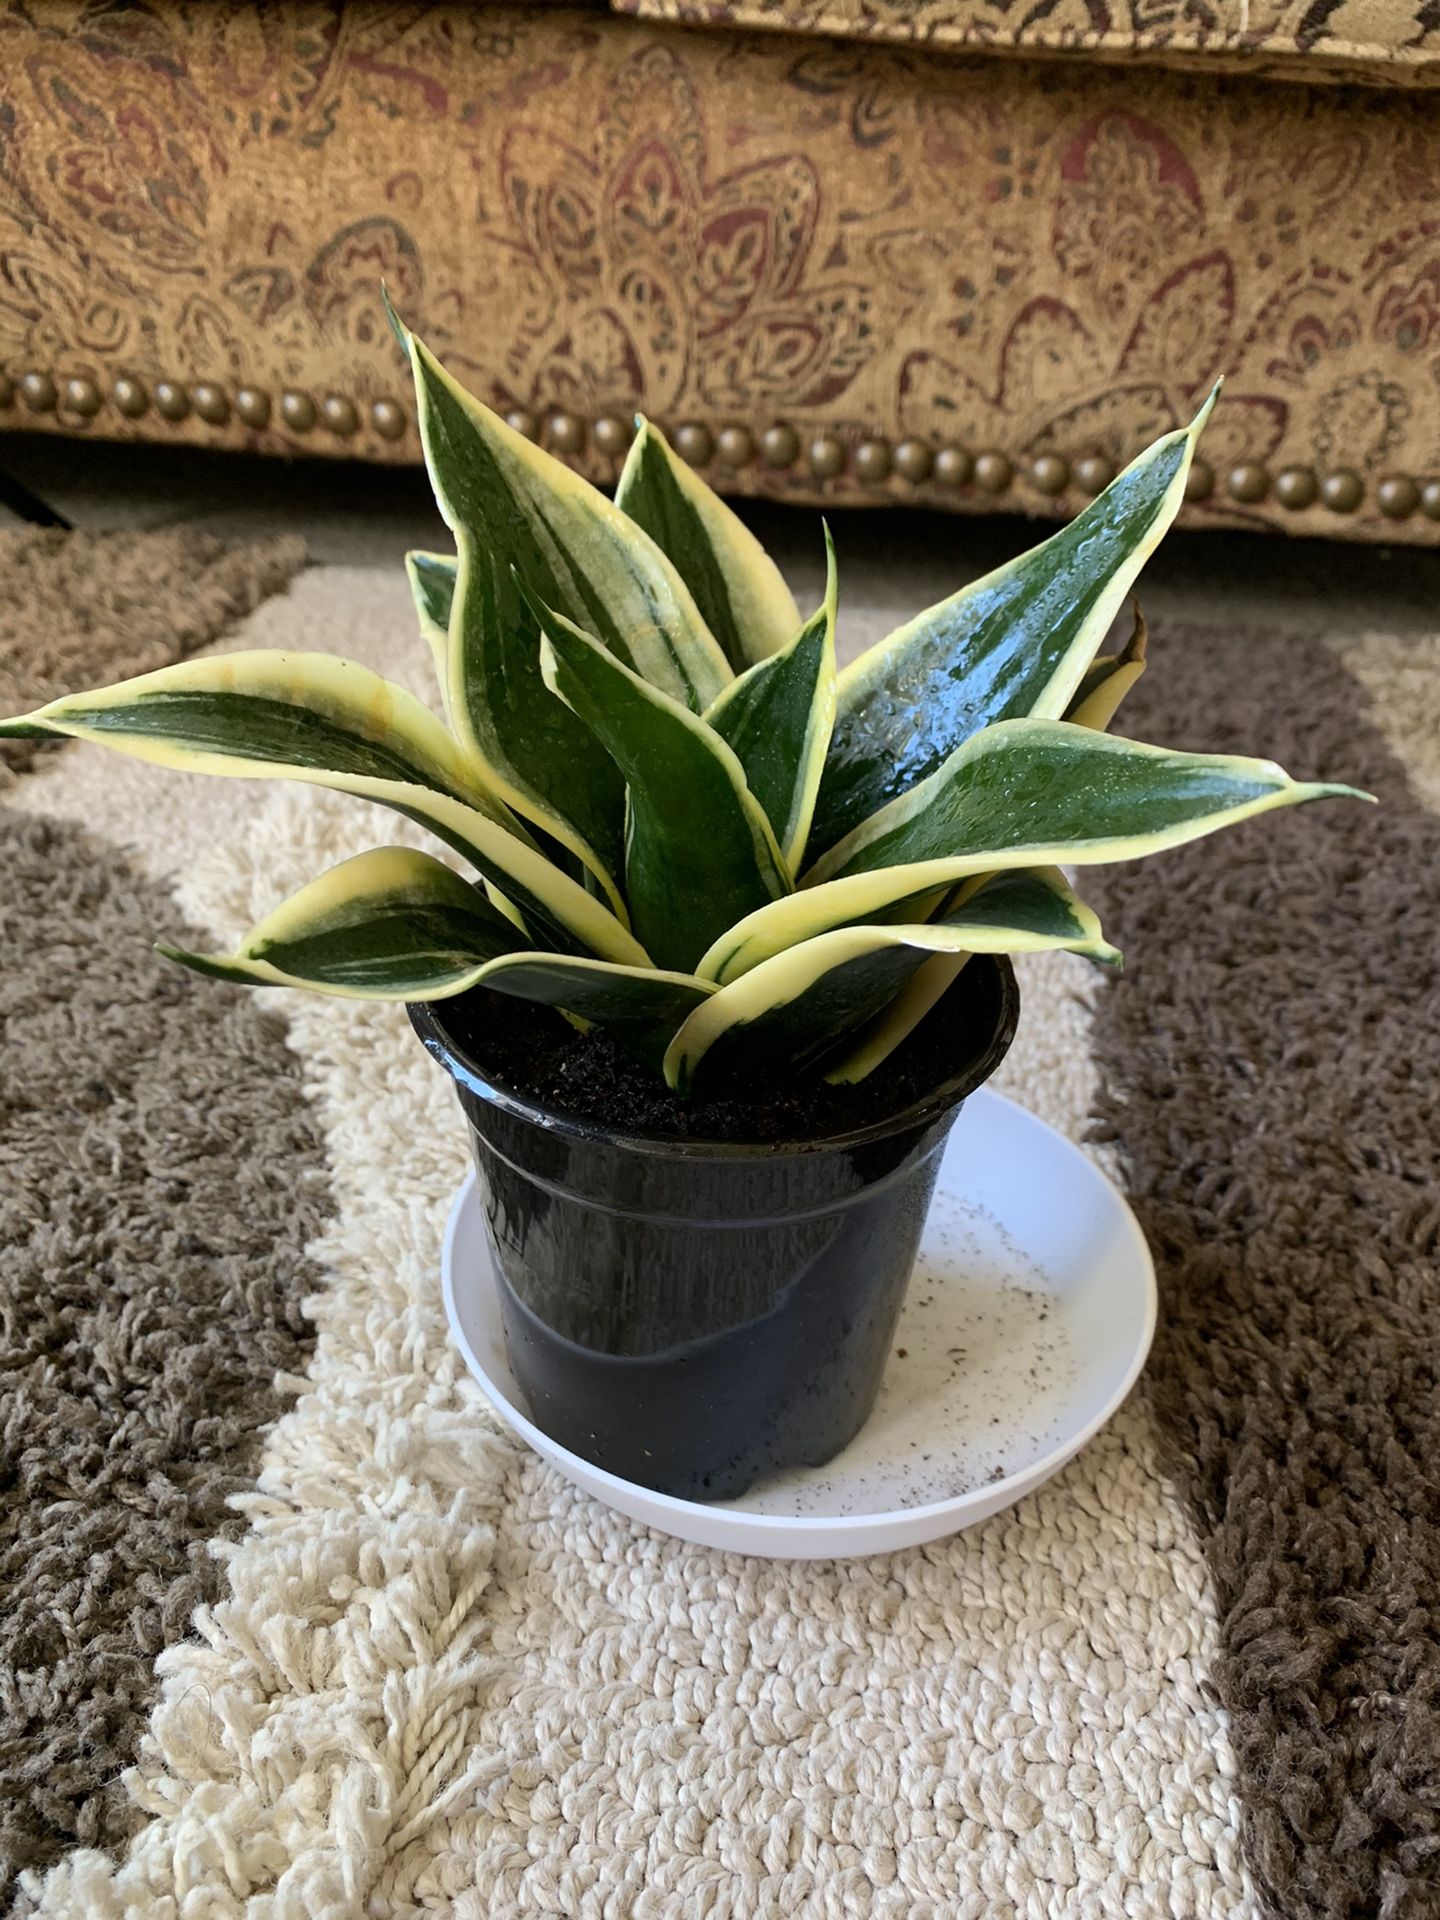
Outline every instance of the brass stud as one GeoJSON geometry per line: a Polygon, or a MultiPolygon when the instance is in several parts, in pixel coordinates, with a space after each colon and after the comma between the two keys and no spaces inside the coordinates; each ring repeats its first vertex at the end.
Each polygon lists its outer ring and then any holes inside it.
{"type": "Polygon", "coordinates": [[[752,434],[744,426],[732,425],[722,429],[717,438],[717,455],[726,466],[738,469],[748,465],[754,456],[755,448],[752,434]]]}
{"type": "Polygon", "coordinates": [[[1074,474],[1079,487],[1088,494],[1096,495],[1103,491],[1116,475],[1113,464],[1101,454],[1089,454],[1075,462],[1074,474]]]}
{"type": "Polygon", "coordinates": [[[346,397],[332,393],[324,396],[321,403],[320,416],[322,424],[326,430],[340,437],[350,437],[357,431],[359,424],[357,409],[352,401],[346,397]]]}
{"type": "Polygon", "coordinates": [[[1426,517],[1434,521],[1440,522],[1440,479],[1432,479],[1424,483],[1421,490],[1421,508],[1426,517]]]}
{"type": "Polygon", "coordinates": [[[1386,517],[1399,520],[1409,517],[1420,505],[1420,488],[1412,478],[1402,475],[1389,475],[1381,480],[1376,491],[1376,504],[1386,517]]]}
{"type": "Polygon", "coordinates": [[[578,416],[559,411],[550,417],[547,427],[548,445],[556,452],[573,456],[583,451],[585,440],[585,424],[578,416]]]}
{"type": "Polygon", "coordinates": [[[14,382],[10,376],[0,370],[0,409],[8,409],[14,402],[16,390],[14,382]]]}
{"type": "Polygon", "coordinates": [[[47,372],[31,371],[22,375],[19,384],[21,396],[28,409],[35,414],[52,411],[57,403],[57,393],[54,380],[47,372]]]}
{"type": "Polygon", "coordinates": [[[779,469],[791,466],[799,455],[799,439],[794,429],[786,424],[776,424],[764,430],[760,436],[759,445],[761,461],[770,468],[779,469]]]}
{"type": "Polygon", "coordinates": [[[1003,493],[1009,487],[1013,474],[1011,461],[1002,454],[992,451],[983,453],[975,460],[974,475],[975,481],[983,491],[995,495],[1003,493]]]}
{"type": "Polygon", "coordinates": [[[507,423],[514,431],[531,440],[537,439],[539,431],[539,422],[534,412],[525,408],[518,408],[508,412],[505,417],[507,423]]]}
{"type": "Polygon", "coordinates": [[[888,442],[882,439],[871,439],[863,442],[856,448],[853,459],[853,470],[859,480],[867,484],[877,484],[886,480],[892,471],[892,455],[888,442]]]}
{"type": "Polygon", "coordinates": [[[65,380],[61,394],[61,404],[64,409],[85,418],[92,418],[101,410],[102,396],[95,382],[87,377],[77,376],[65,380]]]}
{"type": "Polygon", "coordinates": [[[958,487],[966,485],[972,478],[974,469],[971,455],[962,447],[952,444],[940,447],[935,459],[934,474],[935,481],[943,486],[958,487]]]}
{"type": "Polygon", "coordinates": [[[285,424],[297,433],[306,433],[313,429],[317,418],[317,409],[312,397],[307,391],[287,390],[281,394],[280,411],[285,424]]]}
{"type": "Polygon", "coordinates": [[[813,439],[808,450],[808,463],[813,474],[819,479],[829,479],[839,476],[843,471],[845,464],[845,449],[843,443],[833,435],[821,434],[813,439]]]}
{"type": "Polygon", "coordinates": [[[384,440],[393,442],[403,437],[406,429],[406,415],[401,405],[392,399],[380,399],[372,403],[370,410],[371,423],[376,433],[384,440]]]}
{"type": "Polygon", "coordinates": [[[220,427],[228,422],[230,414],[230,403],[223,389],[214,383],[204,382],[193,386],[191,397],[195,411],[203,422],[220,427]]]}
{"type": "Polygon", "coordinates": [[[693,467],[702,467],[709,463],[715,452],[714,438],[709,429],[701,423],[682,423],[676,430],[674,437],[675,449],[686,462],[693,467]]]}
{"type": "Polygon", "coordinates": [[[242,422],[253,429],[262,429],[268,425],[271,415],[271,401],[268,393],[258,389],[243,386],[237,389],[235,396],[235,410],[242,422]]]}
{"type": "Polygon", "coordinates": [[[1307,467],[1288,467],[1277,474],[1274,484],[1275,497],[1284,508],[1294,511],[1303,510],[1313,505],[1318,497],[1319,485],[1313,470],[1307,467]]]}
{"type": "Polygon", "coordinates": [[[1269,475],[1264,467],[1254,462],[1240,462],[1229,471],[1226,481],[1227,491],[1236,502],[1253,504],[1263,500],[1269,488],[1269,475]]]}
{"type": "Polygon", "coordinates": [[[628,448],[633,437],[633,430],[622,418],[612,415],[604,415],[596,418],[591,430],[592,443],[597,452],[606,457],[614,458],[622,456],[628,448]]]}
{"type": "Polygon", "coordinates": [[[1044,495],[1051,496],[1060,494],[1069,485],[1070,473],[1067,461],[1056,454],[1041,454],[1032,461],[1029,475],[1030,483],[1034,489],[1044,495]]]}
{"type": "Polygon", "coordinates": [[[156,383],[154,394],[156,407],[163,418],[173,423],[178,423],[186,418],[190,409],[190,401],[184,387],[174,382],[163,380],[156,383]]]}
{"type": "Polygon", "coordinates": [[[1364,496],[1364,485],[1360,476],[1352,470],[1340,469],[1325,476],[1321,484],[1320,493],[1324,505],[1332,511],[1344,514],[1354,512],[1360,505],[1364,496]]]}
{"type": "Polygon", "coordinates": [[[1214,470],[1208,461],[1197,458],[1193,460],[1188,473],[1184,490],[1186,500],[1195,502],[1204,501],[1210,498],[1214,490],[1215,480],[1214,470]]]}
{"type": "Polygon", "coordinates": [[[934,456],[928,442],[918,439],[906,439],[895,448],[894,465],[902,478],[913,484],[919,484],[929,479],[934,467],[934,456]]]}
{"type": "Polygon", "coordinates": [[[142,417],[149,408],[149,396],[143,384],[135,378],[122,375],[113,380],[111,391],[112,404],[124,418],[135,419],[142,417]]]}

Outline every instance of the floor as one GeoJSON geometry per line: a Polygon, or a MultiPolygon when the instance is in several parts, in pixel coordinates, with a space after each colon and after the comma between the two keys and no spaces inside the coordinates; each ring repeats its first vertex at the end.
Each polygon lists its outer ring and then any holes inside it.
{"type": "MultiPolygon", "coordinates": [[[[423,472],[324,460],[289,462],[187,449],[143,449],[43,435],[0,434],[0,471],[75,525],[97,529],[188,523],[234,538],[281,530],[301,530],[318,562],[395,568],[407,547],[447,545],[423,472]]],[[[1145,571],[1144,602],[1153,627],[1168,615],[1269,629],[1318,629],[1342,636],[1382,624],[1392,632],[1434,632],[1440,613],[1440,550],[1352,545],[1244,533],[1173,533],[1145,571]]],[[[1045,536],[1049,526],[1016,516],[954,516],[925,511],[843,510],[833,521],[840,559],[845,653],[881,637],[895,617],[898,580],[904,580],[903,606],[919,610],[1045,536]]],[[[816,514],[811,510],[756,504],[741,509],[782,566],[802,604],[818,598],[824,577],[816,514]]]]}

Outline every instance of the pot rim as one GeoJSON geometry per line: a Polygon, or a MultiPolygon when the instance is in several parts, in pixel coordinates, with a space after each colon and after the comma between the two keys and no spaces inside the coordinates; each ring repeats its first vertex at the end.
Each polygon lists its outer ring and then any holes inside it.
{"type": "Polygon", "coordinates": [[[970,964],[989,964],[999,980],[999,1002],[995,1023],[984,1044],[972,1052],[954,1072],[898,1112],[847,1131],[804,1139],[765,1142],[714,1141],[657,1134],[623,1133],[558,1110],[499,1082],[450,1036],[444,1017],[447,1001],[406,1003],[411,1025],[427,1050],[465,1088],[506,1112],[554,1134],[585,1144],[601,1144],[658,1159],[703,1159],[709,1161],[767,1160],[858,1149],[907,1129],[921,1128],[956,1106],[989,1079],[1010,1048],[1018,1024],[1020,991],[1009,958],[1000,954],[976,954],[970,964]]]}

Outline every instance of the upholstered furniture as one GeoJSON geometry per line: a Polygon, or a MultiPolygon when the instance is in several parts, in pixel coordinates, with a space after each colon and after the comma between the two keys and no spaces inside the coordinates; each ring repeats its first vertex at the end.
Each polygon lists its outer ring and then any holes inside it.
{"type": "Polygon", "coordinates": [[[1440,5],[1428,0],[757,0],[510,6],[211,0],[0,0],[0,427],[403,461],[419,455],[404,371],[380,310],[379,283],[470,384],[595,476],[613,475],[637,407],[669,425],[685,453],[735,493],[1070,512],[1145,440],[1191,412],[1218,373],[1227,379],[1193,479],[1189,518],[1348,536],[1440,541],[1440,5]]]}

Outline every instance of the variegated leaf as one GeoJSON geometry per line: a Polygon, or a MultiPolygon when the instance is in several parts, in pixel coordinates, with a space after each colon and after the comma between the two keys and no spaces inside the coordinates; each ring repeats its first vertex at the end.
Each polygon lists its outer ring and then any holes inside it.
{"type": "Polygon", "coordinates": [[[476,983],[516,997],[546,1004],[602,1027],[658,1074],[669,1039],[695,1007],[715,991],[713,985],[681,971],[623,966],[597,960],[532,952],[512,954],[483,968],[476,983]]]}
{"type": "Polygon", "coordinates": [[[759,910],[717,940],[694,967],[701,976],[729,982],[779,952],[834,928],[869,919],[900,902],[980,873],[1035,866],[1101,864],[1161,851],[1270,810],[1328,796],[1357,795],[1349,786],[1295,782],[1274,763],[1238,757],[1181,753],[1115,738],[1062,721],[1016,720],[998,724],[973,737],[919,786],[892,802],[840,843],[813,868],[800,892],[759,910]]]}
{"type": "Polygon", "coordinates": [[[541,664],[546,684],[580,717],[614,760],[627,785],[625,892],[635,932],[657,965],[684,970],[729,923],[788,890],[790,881],[765,814],[749,791],[738,759],[721,738],[685,707],[639,677],[565,616],[535,604],[545,634],[541,664]]]}
{"type": "Polygon", "coordinates": [[[424,825],[467,858],[513,902],[538,940],[624,962],[645,964],[645,952],[608,908],[544,858],[507,807],[473,784],[470,766],[438,720],[414,697],[359,665],[323,654],[252,651],[183,662],[107,688],[64,697],[18,720],[0,722],[0,735],[60,735],[95,741],[140,759],[182,771],[241,778],[278,777],[343,791],[383,804],[424,825]]]}
{"type": "Polygon", "coordinates": [[[744,769],[747,783],[769,818],[790,873],[795,874],[802,862],[835,710],[835,629],[837,590],[834,547],[826,528],[827,586],[823,604],[781,649],[749,669],[730,685],[704,716],[708,724],[732,747],[744,769]]]}
{"type": "Polygon", "coordinates": [[[823,853],[874,812],[930,774],[972,734],[999,721],[1022,717],[1055,718],[1063,715],[1134,580],[1178,512],[1195,443],[1214,402],[1213,392],[1189,427],[1166,435],[1143,453],[1068,525],[1048,540],[921,614],[855,661],[839,678],[836,725],[812,827],[811,850],[823,853]]]}
{"type": "Polygon", "coordinates": [[[858,1084],[885,1062],[908,1038],[945,995],[972,956],[967,952],[958,954],[940,953],[929,956],[889,1003],[847,1044],[847,1049],[822,1077],[830,1084],[858,1084]]]}
{"type": "Polygon", "coordinates": [[[673,451],[659,429],[642,418],[617,485],[615,504],[650,535],[683,576],[706,622],[737,674],[786,646],[800,623],[800,614],[778,568],[732,509],[673,451]]]}
{"type": "Polygon", "coordinates": [[[449,709],[458,734],[486,766],[499,793],[583,862],[619,910],[624,791],[611,761],[563,706],[551,700],[535,674],[537,628],[515,585],[517,574],[563,614],[581,623],[633,670],[698,713],[732,678],[728,664],[678,573],[653,541],[589,483],[519,434],[462,388],[414,336],[409,336],[423,448],[440,510],[456,539],[457,571],[448,645],[449,709]]]}
{"type": "Polygon", "coordinates": [[[95,740],[156,764],[187,770],[203,759],[203,771],[255,774],[276,765],[402,781],[446,793],[508,820],[508,814],[484,788],[439,720],[412,694],[361,665],[325,653],[251,650],[185,661],[105,687],[60,698],[18,720],[0,721],[0,734],[55,734],[95,740]]]}
{"type": "Polygon", "coordinates": [[[1086,670],[1063,718],[1072,723],[1107,732],[1124,698],[1143,675],[1147,662],[1148,627],[1138,602],[1134,605],[1134,623],[1131,636],[1119,654],[1098,656],[1086,670]]]}
{"type": "MultiPolygon", "coordinates": [[[[598,639],[626,665],[661,690],[697,711],[704,710],[734,676],[676,568],[646,533],[590,483],[514,430],[461,387],[413,335],[410,339],[422,433],[441,512],[459,540],[486,546],[500,588],[516,571],[555,609],[578,622],[590,622],[598,639]]],[[[457,593],[462,592],[465,554],[461,552],[457,593]]]]}
{"type": "Polygon", "coordinates": [[[449,709],[448,660],[448,633],[458,563],[454,557],[421,551],[411,551],[405,555],[406,572],[422,635],[430,649],[440,691],[448,715],[449,709]]]}
{"type": "Polygon", "coordinates": [[[198,973],[244,985],[301,987],[333,996],[367,1000],[440,1000],[480,986],[556,1007],[613,1029],[622,1039],[645,1048],[657,1064],[668,1036],[714,987],[687,976],[586,958],[520,949],[515,926],[491,907],[481,892],[428,855],[401,848],[382,848],[354,857],[309,883],[253,928],[230,955],[198,955],[162,942],[159,951],[198,973]]]}
{"type": "Polygon", "coordinates": [[[786,1081],[812,1071],[892,1000],[932,955],[956,957],[978,952],[1021,952],[1062,948],[1114,963],[1120,957],[1104,939],[1096,916],[1078,900],[1058,870],[1042,869],[998,875],[942,919],[930,924],[860,925],[827,932],[785,950],[735,979],[693,1012],[670,1045],[665,1064],[667,1079],[678,1091],[691,1092],[702,1078],[712,1083],[786,1081]]]}
{"type": "Polygon", "coordinates": [[[493,907],[481,890],[429,855],[401,847],[384,847],[348,859],[307,884],[250,930],[231,955],[201,955],[161,942],[158,951],[199,973],[249,985],[298,985],[337,996],[374,1000],[439,999],[467,989],[485,963],[514,950],[521,937],[514,924],[493,907]]]}
{"type": "MultiPolygon", "coordinates": [[[[832,1084],[856,1084],[878,1068],[905,1041],[949,989],[971,956],[941,953],[929,957],[891,1001],[868,1024],[841,1058],[825,1072],[825,1079],[832,1084]]],[[[1144,671],[1147,633],[1144,615],[1136,602],[1132,635],[1120,653],[1098,657],[1087,670],[1064,718],[1072,722],[1106,731],[1122,700],[1144,671]]]]}

